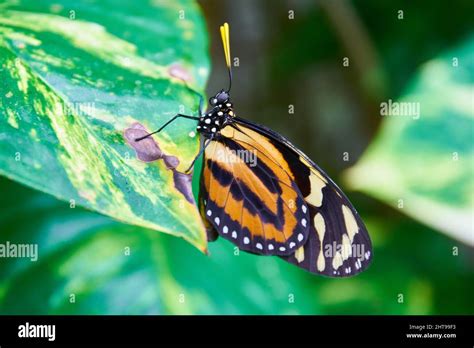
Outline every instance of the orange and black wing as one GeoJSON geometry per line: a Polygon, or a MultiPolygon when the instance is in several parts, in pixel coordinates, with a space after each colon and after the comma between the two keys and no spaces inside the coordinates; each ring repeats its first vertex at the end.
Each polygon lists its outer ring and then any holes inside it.
{"type": "Polygon", "coordinates": [[[309,214],[308,219],[309,231],[308,240],[293,253],[282,257],[287,261],[312,273],[335,277],[351,276],[359,273],[367,268],[373,257],[371,242],[366,228],[360,217],[348,199],[341,190],[320,168],[303,153],[282,136],[268,128],[236,117],[237,127],[249,137],[266,138],[266,143],[279,152],[279,156],[288,164],[288,170],[302,195],[309,214]]]}
{"type": "Polygon", "coordinates": [[[200,196],[200,209],[208,224],[208,236],[210,240],[215,239],[214,229],[222,237],[229,240],[243,250],[264,255],[291,255],[307,242],[310,224],[310,211],[289,168],[290,164],[282,156],[281,152],[271,145],[268,138],[255,133],[250,136],[237,128],[228,126],[221,130],[221,134],[208,145],[205,152],[201,179],[200,196]]]}

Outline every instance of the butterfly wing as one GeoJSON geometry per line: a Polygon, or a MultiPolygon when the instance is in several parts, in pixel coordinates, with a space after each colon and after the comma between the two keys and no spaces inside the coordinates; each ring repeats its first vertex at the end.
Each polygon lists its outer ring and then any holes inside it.
{"type": "Polygon", "coordinates": [[[221,136],[211,141],[205,152],[201,180],[200,196],[202,201],[202,212],[207,220],[222,237],[229,240],[243,250],[264,255],[290,255],[307,241],[309,230],[309,210],[285,160],[277,150],[267,142],[267,137],[249,137],[238,129],[228,126],[221,130],[221,136]]]}
{"type": "Polygon", "coordinates": [[[341,189],[310,159],[281,135],[265,127],[239,118],[235,118],[239,129],[250,137],[266,137],[268,141],[281,155],[287,163],[294,180],[303,196],[309,213],[309,232],[308,241],[291,254],[281,257],[287,261],[312,273],[336,277],[356,275],[366,269],[372,259],[372,246],[367,230],[359,215],[341,189]]]}

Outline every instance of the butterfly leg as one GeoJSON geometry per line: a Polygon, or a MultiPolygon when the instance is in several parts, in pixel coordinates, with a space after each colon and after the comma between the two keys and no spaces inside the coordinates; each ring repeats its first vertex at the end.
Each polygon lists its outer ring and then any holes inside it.
{"type": "Polygon", "coordinates": [[[203,153],[207,147],[211,142],[213,139],[213,137],[210,138],[205,140],[204,141],[204,142],[201,142],[200,150],[199,152],[193,160],[189,167],[188,168],[185,172],[185,173],[189,173],[193,167],[196,161],[203,153]],[[205,141],[207,140],[207,142],[205,141]],[[202,144],[204,143],[204,145],[202,144]]]}
{"type": "Polygon", "coordinates": [[[157,130],[144,136],[135,139],[135,141],[140,141],[154,134],[158,133],[164,129],[164,128],[175,120],[180,117],[186,118],[188,119],[199,120],[199,117],[194,116],[190,116],[181,114],[177,114],[169,120],[157,130]]]}

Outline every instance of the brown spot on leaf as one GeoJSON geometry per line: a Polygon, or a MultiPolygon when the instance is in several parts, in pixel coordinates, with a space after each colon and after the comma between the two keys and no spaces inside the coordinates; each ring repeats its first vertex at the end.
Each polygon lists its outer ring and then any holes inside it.
{"type": "Polygon", "coordinates": [[[137,156],[139,160],[146,162],[151,162],[159,159],[163,157],[163,153],[158,145],[155,141],[151,136],[147,138],[137,141],[135,140],[146,135],[149,133],[144,126],[139,123],[134,123],[131,127],[126,129],[124,132],[124,137],[129,145],[136,151],[137,156]]]}
{"type": "Polygon", "coordinates": [[[180,162],[178,158],[174,156],[170,155],[163,155],[163,158],[164,162],[168,169],[174,169],[178,166],[180,162]]]}
{"type": "Polygon", "coordinates": [[[192,174],[187,174],[180,172],[176,169],[181,161],[175,156],[163,153],[158,144],[152,136],[138,141],[135,140],[150,133],[148,131],[141,123],[135,123],[124,131],[124,137],[127,142],[135,151],[139,160],[146,162],[150,162],[162,159],[168,169],[173,171],[173,179],[175,188],[185,197],[188,202],[195,204],[194,197],[192,191],[192,174]]]}
{"type": "Polygon", "coordinates": [[[186,200],[192,204],[195,204],[195,202],[192,190],[192,176],[193,175],[189,174],[182,173],[174,169],[173,170],[173,175],[175,186],[176,189],[181,192],[186,199],[186,200]]]}
{"type": "Polygon", "coordinates": [[[192,80],[192,76],[188,70],[181,65],[177,63],[175,63],[170,66],[169,65],[168,71],[171,76],[181,80],[185,82],[189,82],[192,80]]]}

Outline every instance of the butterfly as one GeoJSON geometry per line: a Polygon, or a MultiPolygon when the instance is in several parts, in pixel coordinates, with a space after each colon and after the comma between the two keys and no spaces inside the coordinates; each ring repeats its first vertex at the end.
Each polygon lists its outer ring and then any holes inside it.
{"type": "Polygon", "coordinates": [[[355,275],[366,269],[373,258],[371,241],[366,228],[358,213],[340,188],[307,156],[282,136],[266,127],[236,116],[230,94],[232,83],[229,25],[225,23],[220,30],[229,77],[228,90],[221,90],[209,99],[209,109],[198,117],[178,114],[156,131],[135,140],[140,140],[159,132],[176,119],[180,117],[198,121],[196,129],[201,138],[200,150],[190,167],[192,168],[196,159],[203,155],[203,162],[200,183],[199,208],[207,229],[208,241],[215,241],[219,236],[234,244],[241,250],[259,255],[276,256],[312,273],[333,277],[342,277],[355,275]]]}

